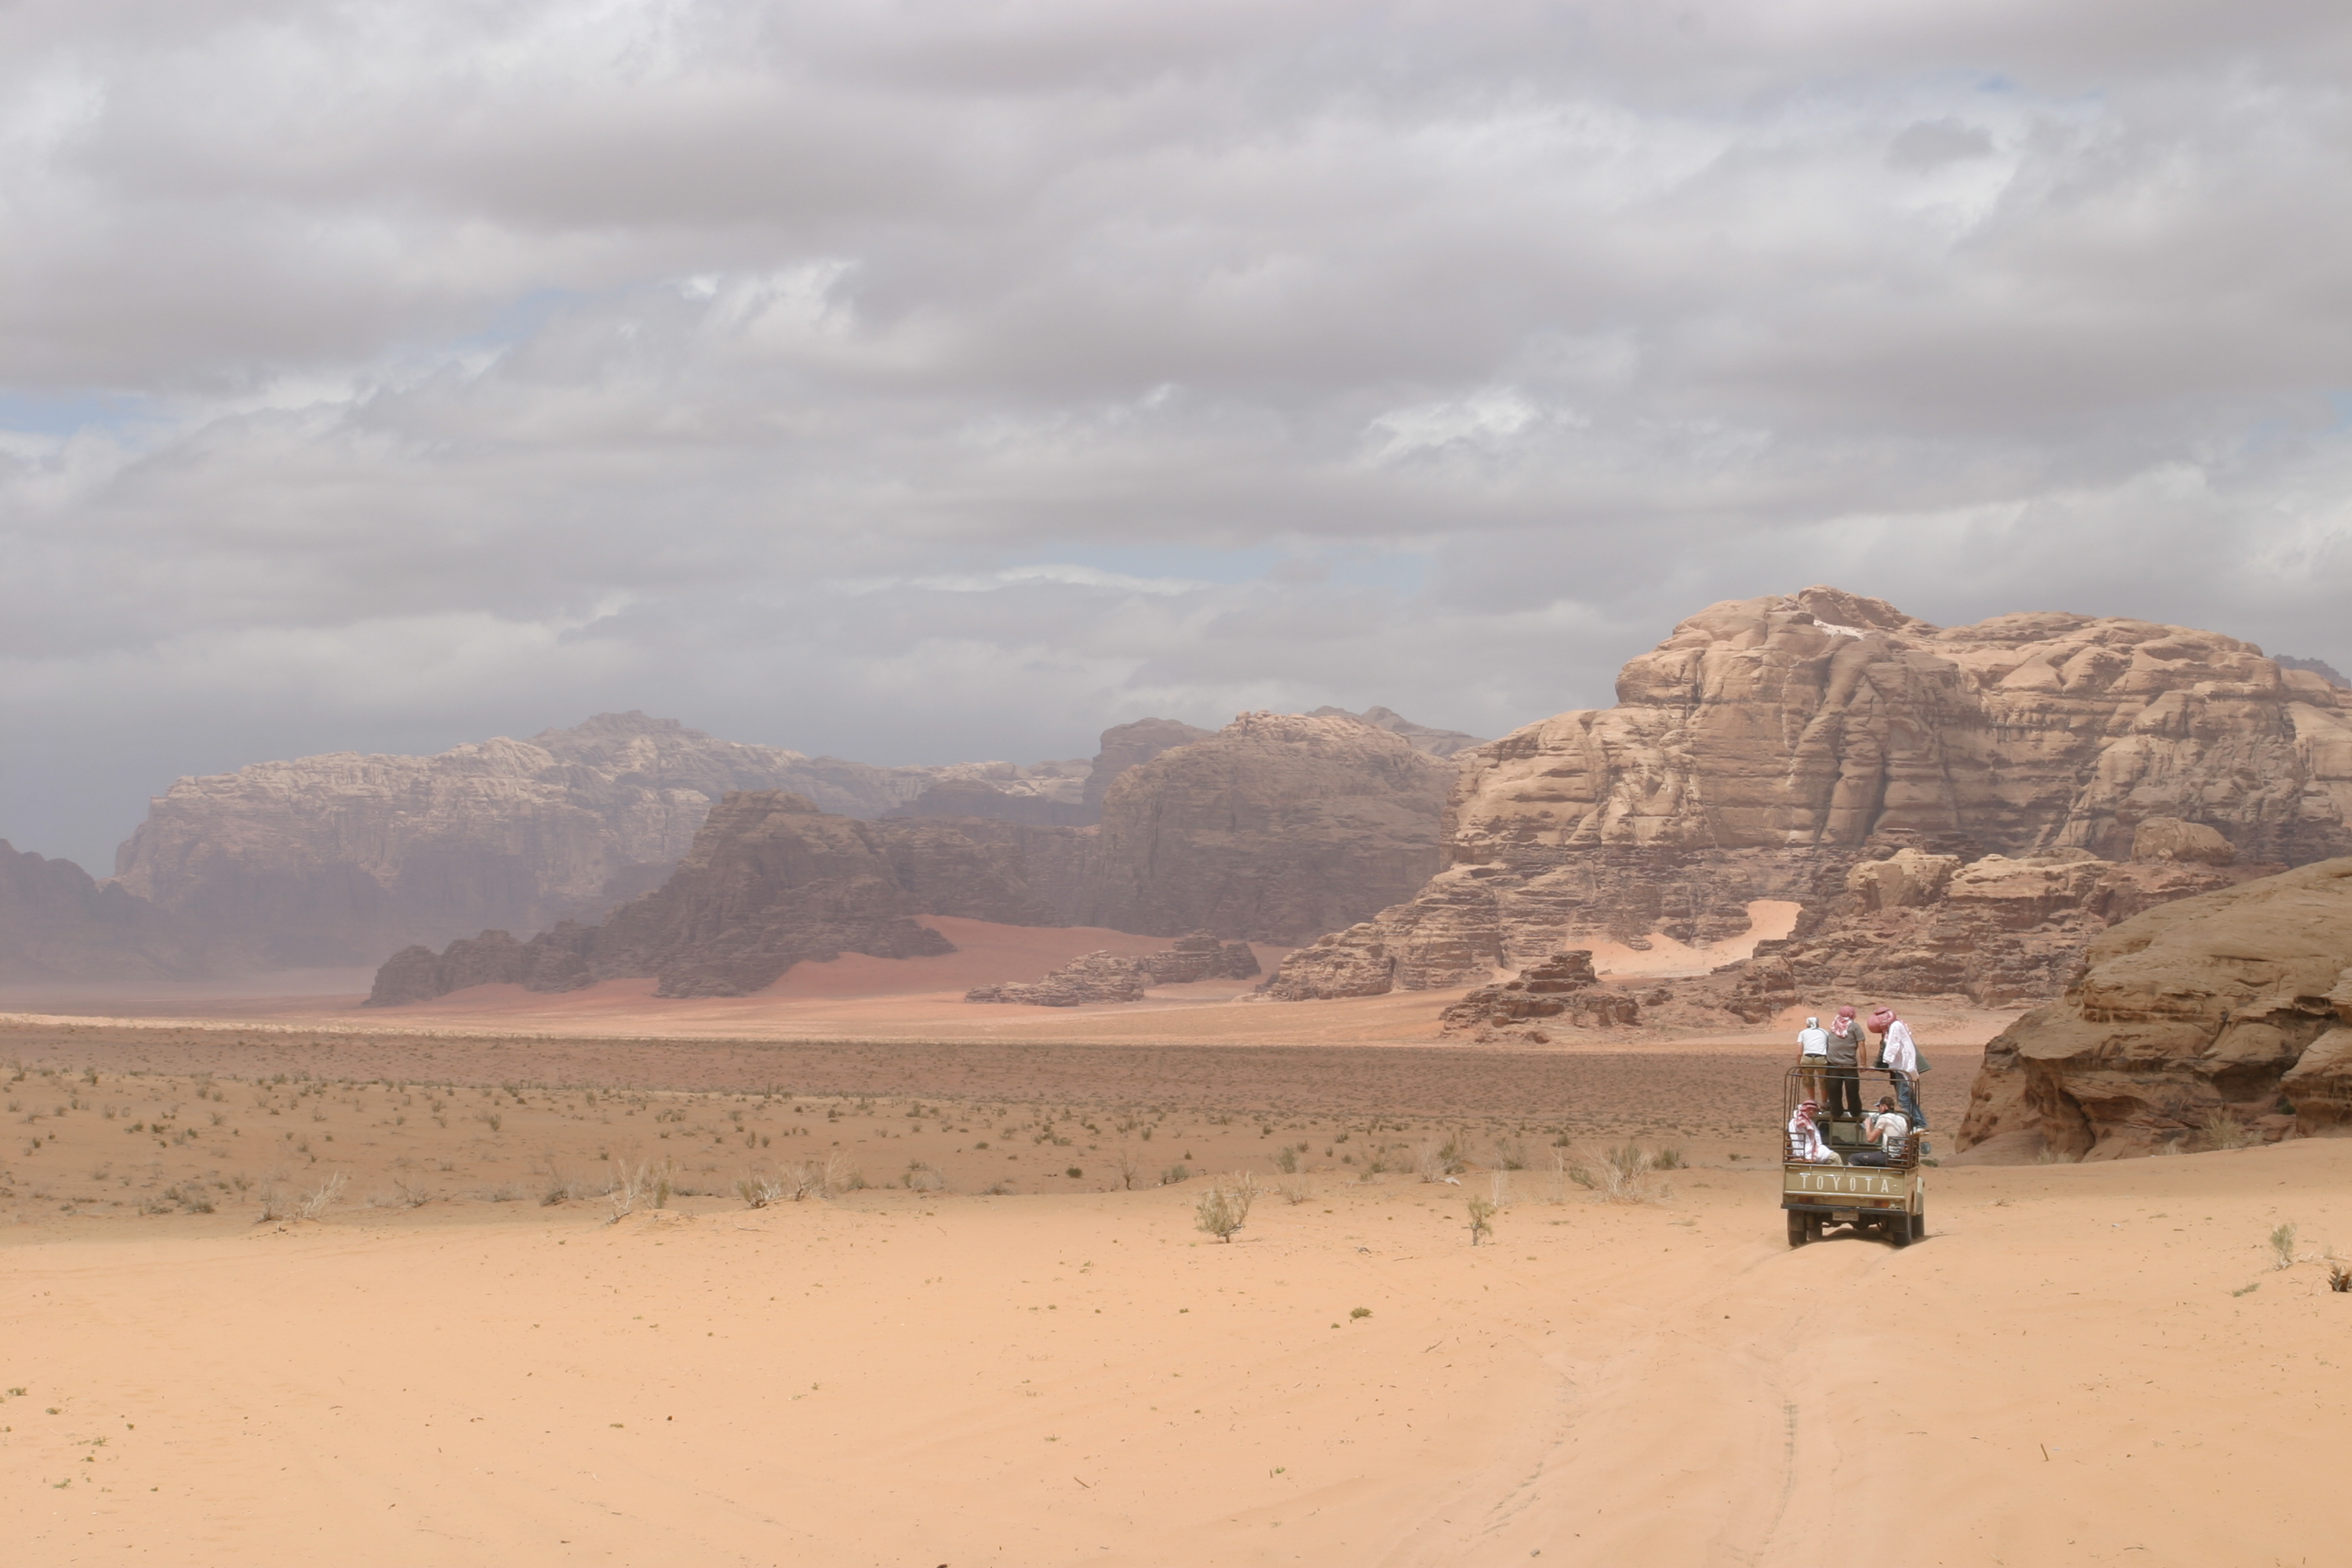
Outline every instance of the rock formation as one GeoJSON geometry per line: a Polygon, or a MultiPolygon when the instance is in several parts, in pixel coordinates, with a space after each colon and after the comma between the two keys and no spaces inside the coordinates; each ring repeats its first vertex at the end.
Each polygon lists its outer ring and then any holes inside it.
{"type": "Polygon", "coordinates": [[[1291,943],[1360,921],[1412,894],[1442,864],[1438,830],[1453,765],[1424,754],[1402,738],[1353,718],[1245,713],[1212,737],[1176,747],[1120,774],[1108,792],[1087,891],[1077,922],[1170,936],[1199,928],[1264,942],[1291,943]]]}
{"type": "Polygon", "coordinates": [[[2298,1133],[2340,1133],[2352,1124],[2352,858],[2337,858],[2149,910],[2096,936],[2060,1002],[2028,1012],[1990,1045],[1958,1142],[1972,1158],[2030,1158],[2045,1149],[2063,1157],[2095,1159],[2298,1133]]]}
{"type": "Polygon", "coordinates": [[[1160,952],[1131,957],[1099,952],[1084,954],[1034,983],[1004,983],[974,988],[966,994],[966,1002],[1060,1006],[1140,1001],[1150,986],[1221,978],[1246,979],[1260,973],[1260,966],[1247,942],[1223,942],[1210,932],[1194,932],[1160,952]]]}
{"type": "Polygon", "coordinates": [[[1033,884],[1032,875],[1074,886],[1076,871],[1055,855],[1081,835],[1073,830],[1022,831],[1003,824],[919,819],[866,821],[820,812],[806,798],[782,792],[730,793],[709,814],[682,863],[660,888],[614,910],[599,926],[566,921],[522,943],[500,930],[453,943],[440,955],[421,945],[404,950],[382,967],[369,1005],[394,1005],[492,981],[560,991],[606,978],[654,976],[663,997],[740,995],[761,989],[802,960],[828,960],[846,952],[898,958],[952,952],[951,942],[913,918],[926,912],[1024,925],[1062,924],[1052,889],[1033,884]]]}
{"type": "Polygon", "coordinates": [[[369,961],[406,942],[434,942],[485,927],[528,931],[595,914],[659,885],[688,847],[714,802],[730,791],[786,788],[839,815],[874,817],[938,785],[975,786],[1002,796],[1075,805],[1083,788],[1083,763],[977,764],[893,769],[719,741],[671,721],[635,713],[601,715],[572,730],[549,730],[526,742],[499,739],[427,757],[340,753],[252,765],[231,774],[178,780],[117,855],[118,881],[167,910],[235,935],[263,967],[369,961]]]}
{"type": "Polygon", "coordinates": [[[1326,971],[1356,986],[1384,966],[1393,987],[1468,984],[1600,934],[1634,945],[1653,931],[1699,943],[1743,932],[1748,902],[1832,889],[1874,839],[1937,847],[1938,838],[2014,858],[2067,848],[2120,859],[2148,818],[2171,817],[2211,830],[2249,859],[2294,864],[2352,851],[2352,698],[2313,671],[2290,669],[2229,637],[2126,619],[2047,613],[2008,615],[1969,627],[1937,628],[1876,600],[1820,586],[1799,594],[1719,604],[1680,624],[1664,644],[1623,667],[1614,709],[1568,712],[1464,753],[1446,816],[1447,867],[1414,898],[1339,940],[1367,954],[1342,963],[1319,942],[1290,959],[1268,995],[1318,995],[1326,971]]]}
{"type": "Polygon", "coordinates": [[[0,839],[0,982],[150,982],[199,977],[235,959],[200,928],[178,919],[116,885],[100,885],[75,863],[16,850],[0,839]]]}
{"type": "MultiPolygon", "coordinates": [[[[1556,953],[1508,981],[1473,990],[1441,1015],[1441,1027],[1446,1030],[1476,1029],[1490,1038],[1507,1026],[1554,1020],[1575,1029],[1630,1026],[1640,1022],[1641,1007],[1636,996],[1600,983],[1588,949],[1556,953]]],[[[1538,1031],[1530,1037],[1538,1040],[1546,1037],[1538,1031]]]]}

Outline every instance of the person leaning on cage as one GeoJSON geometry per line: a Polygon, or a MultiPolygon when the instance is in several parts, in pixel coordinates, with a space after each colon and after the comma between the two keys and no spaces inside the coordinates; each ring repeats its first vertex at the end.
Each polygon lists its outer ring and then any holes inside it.
{"type": "Polygon", "coordinates": [[[1818,1106],[1822,1101],[1824,1087],[1824,1071],[1828,1065],[1831,1038],[1829,1033],[1822,1028],[1818,1016],[1809,1016],[1797,1037],[1801,1049],[1801,1098],[1818,1106]]]}
{"type": "Polygon", "coordinates": [[[1841,1005],[1829,1029],[1827,1083],[1829,1093],[1829,1115],[1831,1121],[1859,1121],[1863,1114],[1863,1100],[1859,1078],[1860,1048],[1866,1033],[1853,1005],[1841,1005]]]}

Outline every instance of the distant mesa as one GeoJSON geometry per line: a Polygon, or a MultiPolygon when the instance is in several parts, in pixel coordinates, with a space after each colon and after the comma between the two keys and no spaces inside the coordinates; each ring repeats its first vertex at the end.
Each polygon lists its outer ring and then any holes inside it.
{"type": "MultiPolygon", "coordinates": [[[[1749,930],[1749,903],[1779,900],[1821,909],[1845,896],[1848,869],[1909,847],[1972,863],[1996,853],[2013,861],[2070,850],[2116,866],[2134,859],[2144,826],[2159,817],[2182,823],[2170,864],[2212,866],[2217,838],[2239,862],[2291,866],[2352,852],[2352,701],[2321,672],[2286,665],[2232,637],[2126,618],[2022,612],[1954,629],[1930,626],[1881,600],[1820,586],[1709,606],[1622,670],[1615,708],[1570,711],[1461,753],[1443,842],[1445,865],[1407,900],[1325,932],[1286,960],[1264,994],[1289,1000],[1469,985],[1601,941],[1640,950],[1662,937],[1697,947],[1734,941],[1749,930]]],[[[1982,991],[2002,984],[1947,956],[1912,972],[1982,991]]],[[[2054,955],[2030,980],[2049,995],[2059,982],[2054,955]]],[[[2024,877],[2074,885],[2085,873],[2035,870],[2024,877]]],[[[2142,895],[2113,883],[2119,909],[2142,895]]]]}
{"type": "Polygon", "coordinates": [[[0,982],[146,982],[193,979],[235,959],[197,924],[180,919],[119,886],[99,884],[75,863],[20,851],[0,839],[0,982]]]}
{"type": "Polygon", "coordinates": [[[1358,713],[1327,705],[1311,710],[1307,717],[1335,717],[1353,719],[1401,736],[1419,750],[1433,757],[1449,758],[1486,742],[1485,739],[1456,731],[1437,729],[1415,723],[1382,706],[1375,706],[1358,713]]]}
{"type": "MultiPolygon", "coordinates": [[[[547,931],[566,921],[586,923],[664,884],[716,802],[731,792],[784,790],[832,816],[993,823],[1024,829],[1088,827],[1099,819],[1111,785],[1130,772],[1215,732],[1168,719],[1141,719],[1105,731],[1097,756],[1024,765],[998,762],[887,767],[719,740],[669,720],[633,712],[601,714],[572,729],[469,744],[430,757],[338,753],[255,764],[227,774],[182,779],[152,803],[148,818],[117,853],[117,884],[170,915],[197,922],[259,969],[360,963],[410,943],[437,946],[467,932],[547,931]]],[[[1450,736],[1374,709],[1363,721],[1451,744],[1450,736]]],[[[1058,906],[1068,918],[1082,900],[1074,882],[1058,906]]]]}
{"type": "Polygon", "coordinates": [[[2331,685],[2340,689],[2352,689],[2352,682],[2328,663],[2322,659],[2274,655],[2274,661],[2284,669],[2303,671],[2316,674],[2331,685]]]}
{"type": "Polygon", "coordinates": [[[1131,957],[1099,952],[1084,954],[1034,983],[1001,983],[969,990],[966,1002],[1059,1006],[1141,1001],[1150,987],[1214,979],[1245,980],[1259,974],[1262,968],[1247,942],[1223,942],[1212,932],[1192,932],[1163,952],[1131,957]]]}
{"type": "Polygon", "coordinates": [[[1223,942],[1290,942],[1334,920],[1359,920],[1407,895],[1440,864],[1439,834],[1452,765],[1358,718],[1250,713],[1207,735],[1150,721],[1109,731],[1104,745],[1116,771],[1097,827],[913,812],[859,821],[786,792],[739,792],[711,812],[674,876],[597,921],[558,922],[525,942],[499,927],[440,951],[415,943],[383,966],[370,1004],[390,1006],[495,980],[549,990],[624,976],[655,976],[665,996],[740,995],[771,984],[796,963],[850,952],[901,957],[944,950],[917,915],[961,916],[1025,926],[1097,925],[1153,936],[1215,932],[1223,942]]]}

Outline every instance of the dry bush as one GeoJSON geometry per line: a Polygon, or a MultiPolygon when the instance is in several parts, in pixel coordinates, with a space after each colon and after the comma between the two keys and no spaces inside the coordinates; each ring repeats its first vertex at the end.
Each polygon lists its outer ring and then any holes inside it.
{"type": "Polygon", "coordinates": [[[1497,1205],[1491,1199],[1474,1194],[1467,1198],[1467,1210],[1472,1243],[1475,1247],[1485,1237],[1492,1235],[1491,1220],[1497,1209],[1497,1205]]]}
{"type": "Polygon", "coordinates": [[[299,1220],[315,1220],[339,1199],[346,1184],[347,1176],[339,1173],[330,1176],[303,1194],[294,1206],[293,1216],[299,1220]]]}
{"type": "Polygon", "coordinates": [[[2288,1268],[2295,1261],[2294,1253],[2296,1228],[2292,1223],[2282,1223],[2274,1227],[2269,1237],[2269,1244],[2278,1259],[2275,1267],[2281,1268],[2288,1268]]]}
{"type": "Polygon", "coordinates": [[[944,1174],[929,1164],[917,1162],[911,1163],[903,1179],[905,1185],[910,1190],[921,1192],[932,1192],[943,1190],[947,1185],[944,1174]]]}
{"type": "Polygon", "coordinates": [[[1245,1225],[1250,1209],[1260,1190],[1255,1176],[1246,1172],[1237,1172],[1216,1180],[1195,1202],[1197,1227],[1229,1244],[1232,1236],[1245,1225]]]}
{"type": "Polygon", "coordinates": [[[2336,1292],[2352,1292],[2352,1269],[2348,1269],[2341,1263],[2331,1263],[2328,1282],[2331,1290],[2336,1292]]]}
{"type": "Polygon", "coordinates": [[[1168,1166],[1161,1173],[1160,1185],[1180,1184],[1191,1179],[1192,1173],[1187,1166],[1181,1163],[1168,1166]]]}
{"type": "Polygon", "coordinates": [[[1115,1157],[1115,1167],[1118,1175],[1122,1190],[1133,1189],[1143,1169],[1142,1160],[1130,1147],[1122,1146],[1115,1157]]]}
{"type": "Polygon", "coordinates": [[[1294,1176],[1276,1184],[1276,1192],[1287,1203],[1294,1205],[1305,1204],[1313,1198],[1312,1184],[1304,1176],[1294,1176]]]}

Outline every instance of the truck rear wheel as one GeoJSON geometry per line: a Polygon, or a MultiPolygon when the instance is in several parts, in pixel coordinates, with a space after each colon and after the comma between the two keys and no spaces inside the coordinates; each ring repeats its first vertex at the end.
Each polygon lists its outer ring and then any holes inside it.
{"type": "Polygon", "coordinates": [[[1924,1213],[1918,1213],[1909,1215],[1909,1235],[1912,1241],[1926,1239],[1927,1228],[1924,1213]]]}
{"type": "Polygon", "coordinates": [[[1801,1247],[1812,1238],[1809,1220],[1810,1216],[1802,1211],[1791,1209],[1786,1212],[1789,1246],[1792,1247],[1801,1247]]]}

